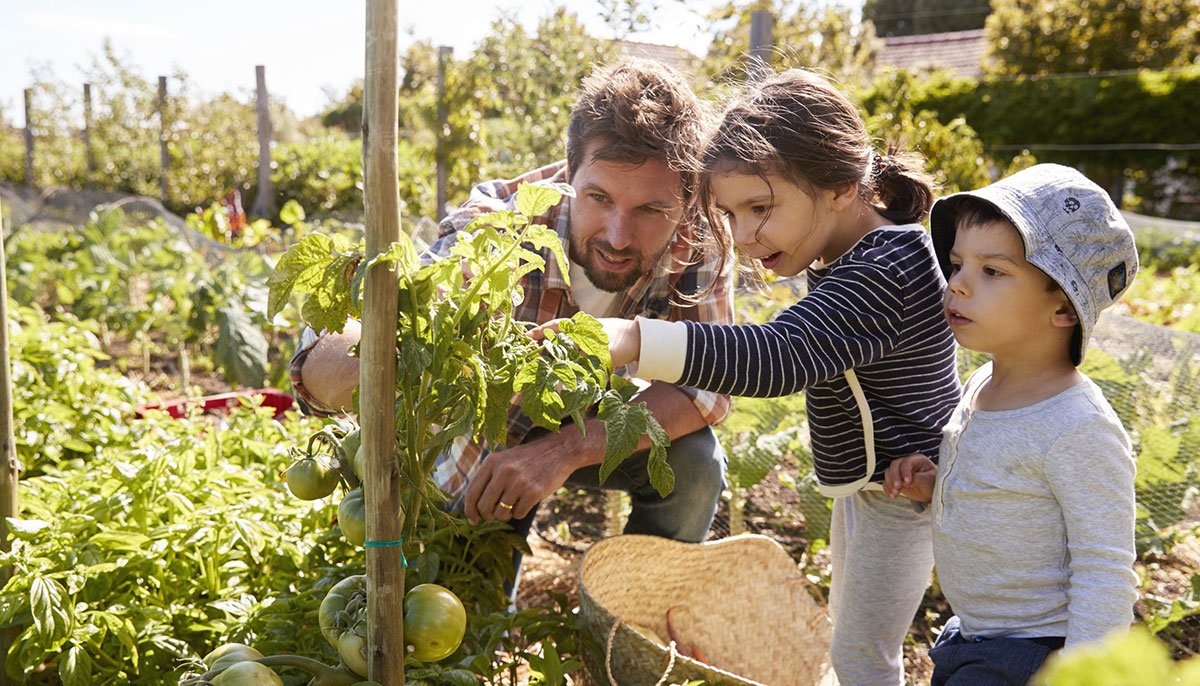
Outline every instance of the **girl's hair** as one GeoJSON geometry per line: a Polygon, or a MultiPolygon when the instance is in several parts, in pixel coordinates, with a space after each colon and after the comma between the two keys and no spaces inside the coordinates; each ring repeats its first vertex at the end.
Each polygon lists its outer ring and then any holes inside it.
{"type": "Polygon", "coordinates": [[[899,152],[890,145],[886,154],[876,154],[860,113],[856,106],[826,79],[808,70],[792,69],[769,78],[729,105],[706,143],[701,162],[700,200],[711,222],[721,220],[714,208],[710,181],[713,173],[779,174],[811,194],[819,189],[837,189],[857,184],[860,195],[875,206],[880,214],[896,224],[918,223],[925,220],[934,201],[932,178],[924,171],[920,155],[899,152]]]}

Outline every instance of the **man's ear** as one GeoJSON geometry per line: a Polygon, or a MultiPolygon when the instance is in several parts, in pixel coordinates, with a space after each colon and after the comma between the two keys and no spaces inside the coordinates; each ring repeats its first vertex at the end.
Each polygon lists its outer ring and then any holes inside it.
{"type": "Polygon", "coordinates": [[[1052,322],[1055,326],[1069,328],[1076,326],[1080,321],[1073,305],[1063,296],[1062,300],[1052,316],[1052,322]]]}

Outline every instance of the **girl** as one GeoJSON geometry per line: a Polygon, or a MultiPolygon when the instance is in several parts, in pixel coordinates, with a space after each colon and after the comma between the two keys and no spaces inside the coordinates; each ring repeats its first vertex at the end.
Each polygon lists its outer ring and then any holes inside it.
{"type": "Polygon", "coordinates": [[[728,107],[705,149],[700,197],[713,227],[727,226],[741,255],[786,278],[806,271],[809,293],[768,324],[736,326],[650,320],[604,320],[615,367],[638,360],[638,376],[731,395],[766,397],[806,391],[814,465],[824,493],[835,498],[831,539],[833,571],[829,608],[834,621],[831,661],[842,685],[895,686],[903,683],[902,644],[931,575],[932,559],[929,513],[906,499],[893,499],[881,491],[885,472],[892,459],[939,448],[942,428],[962,393],[955,367],[955,342],[942,312],[944,284],[927,232],[920,226],[932,203],[932,186],[913,157],[874,153],[857,108],[825,79],[806,71],[792,70],[769,79],[728,107]]]}

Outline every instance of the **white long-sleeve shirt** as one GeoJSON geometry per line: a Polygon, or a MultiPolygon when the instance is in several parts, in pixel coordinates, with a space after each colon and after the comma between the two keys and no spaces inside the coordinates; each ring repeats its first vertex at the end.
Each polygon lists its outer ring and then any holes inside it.
{"type": "Polygon", "coordinates": [[[1129,437],[1098,387],[1089,380],[1029,407],[1002,411],[971,410],[974,398],[991,375],[990,363],[973,374],[944,433],[932,508],[935,563],[941,587],[967,638],[1064,636],[1068,645],[1101,637],[1110,630],[1130,627],[1136,598],[1134,465],[1129,437]]]}

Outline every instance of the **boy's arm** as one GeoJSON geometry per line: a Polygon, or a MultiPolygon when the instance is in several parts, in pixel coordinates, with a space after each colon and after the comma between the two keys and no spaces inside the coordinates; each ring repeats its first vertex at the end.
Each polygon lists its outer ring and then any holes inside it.
{"type": "Polygon", "coordinates": [[[1134,489],[1135,467],[1128,438],[1115,417],[1096,414],[1095,420],[1078,422],[1058,439],[1045,456],[1044,471],[1052,490],[1062,509],[1069,553],[1068,622],[1067,645],[1098,639],[1114,629],[1127,629],[1133,620],[1133,606],[1137,598],[1137,578],[1133,568],[1135,558],[1134,531],[1136,512],[1134,489]]]}

